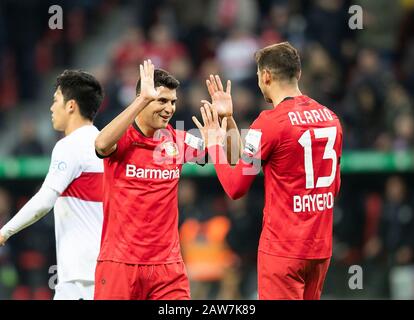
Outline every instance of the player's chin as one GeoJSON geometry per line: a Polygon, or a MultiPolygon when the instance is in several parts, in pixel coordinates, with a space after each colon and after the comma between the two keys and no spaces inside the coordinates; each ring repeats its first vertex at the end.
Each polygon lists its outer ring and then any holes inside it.
{"type": "Polygon", "coordinates": [[[158,127],[161,128],[166,128],[168,126],[169,122],[170,119],[167,119],[160,117],[158,121],[157,120],[158,124],[158,127]]]}
{"type": "Polygon", "coordinates": [[[54,130],[58,130],[56,121],[53,119],[51,119],[52,126],[54,130]]]}
{"type": "Polygon", "coordinates": [[[60,124],[55,120],[53,121],[52,119],[52,125],[54,130],[59,131],[65,131],[64,126],[60,124]]]}

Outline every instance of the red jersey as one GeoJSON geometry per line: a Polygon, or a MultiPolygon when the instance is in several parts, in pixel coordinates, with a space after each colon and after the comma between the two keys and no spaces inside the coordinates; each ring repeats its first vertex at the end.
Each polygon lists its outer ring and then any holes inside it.
{"type": "Polygon", "coordinates": [[[127,130],[117,143],[117,148],[114,153],[104,159],[104,196],[103,200],[104,216],[100,254],[97,261],[103,261],[107,260],[131,264],[162,264],[182,261],[178,232],[178,182],[183,163],[202,157],[204,152],[202,140],[186,132],[173,129],[170,125],[165,129],[157,131],[153,138],[144,136],[134,122],[127,130]]]}
{"type": "Polygon", "coordinates": [[[210,155],[216,153],[220,158],[220,163],[215,164],[218,177],[228,195],[235,199],[246,193],[259,169],[263,165],[265,192],[265,204],[263,214],[263,226],[259,246],[259,251],[283,257],[309,259],[322,259],[332,256],[332,238],[334,198],[338,193],[340,185],[340,160],[342,149],[342,130],[338,117],[331,111],[305,95],[287,98],[271,110],[263,111],[251,126],[246,136],[245,148],[242,157],[234,169],[227,164],[222,147],[216,146],[208,148],[210,155]]]}

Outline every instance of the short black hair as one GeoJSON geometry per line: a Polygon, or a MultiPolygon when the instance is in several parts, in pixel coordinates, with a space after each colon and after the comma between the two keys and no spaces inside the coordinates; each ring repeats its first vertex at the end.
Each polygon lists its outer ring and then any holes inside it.
{"type": "Polygon", "coordinates": [[[55,88],[61,90],[65,103],[72,99],[76,101],[80,109],[80,113],[83,117],[92,121],[94,118],[103,100],[103,90],[97,79],[92,75],[86,72],[79,70],[65,70],[62,74],[57,77],[55,88]]]}
{"type": "MultiPolygon", "coordinates": [[[[180,83],[177,79],[168,72],[166,70],[160,69],[155,69],[154,72],[154,86],[157,87],[163,86],[168,88],[169,89],[176,89],[179,87],[180,83]]],[[[141,80],[140,78],[137,82],[136,87],[136,95],[139,95],[141,88],[141,80]]]]}

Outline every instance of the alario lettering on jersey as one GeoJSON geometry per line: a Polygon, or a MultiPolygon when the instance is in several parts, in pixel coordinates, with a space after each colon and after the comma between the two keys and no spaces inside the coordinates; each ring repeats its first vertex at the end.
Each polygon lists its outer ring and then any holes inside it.
{"type": "Polygon", "coordinates": [[[320,122],[331,121],[333,120],[333,117],[329,110],[325,108],[321,109],[314,109],[307,111],[301,111],[289,112],[288,115],[290,121],[292,125],[296,125],[311,124],[320,122]]]}

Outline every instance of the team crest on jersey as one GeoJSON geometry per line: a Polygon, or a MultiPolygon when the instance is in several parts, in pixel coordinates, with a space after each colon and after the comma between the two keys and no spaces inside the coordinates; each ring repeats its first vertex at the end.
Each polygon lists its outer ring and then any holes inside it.
{"type": "Polygon", "coordinates": [[[169,141],[170,142],[166,142],[163,144],[163,148],[168,156],[174,157],[178,155],[178,149],[177,145],[173,142],[169,141]]]}

